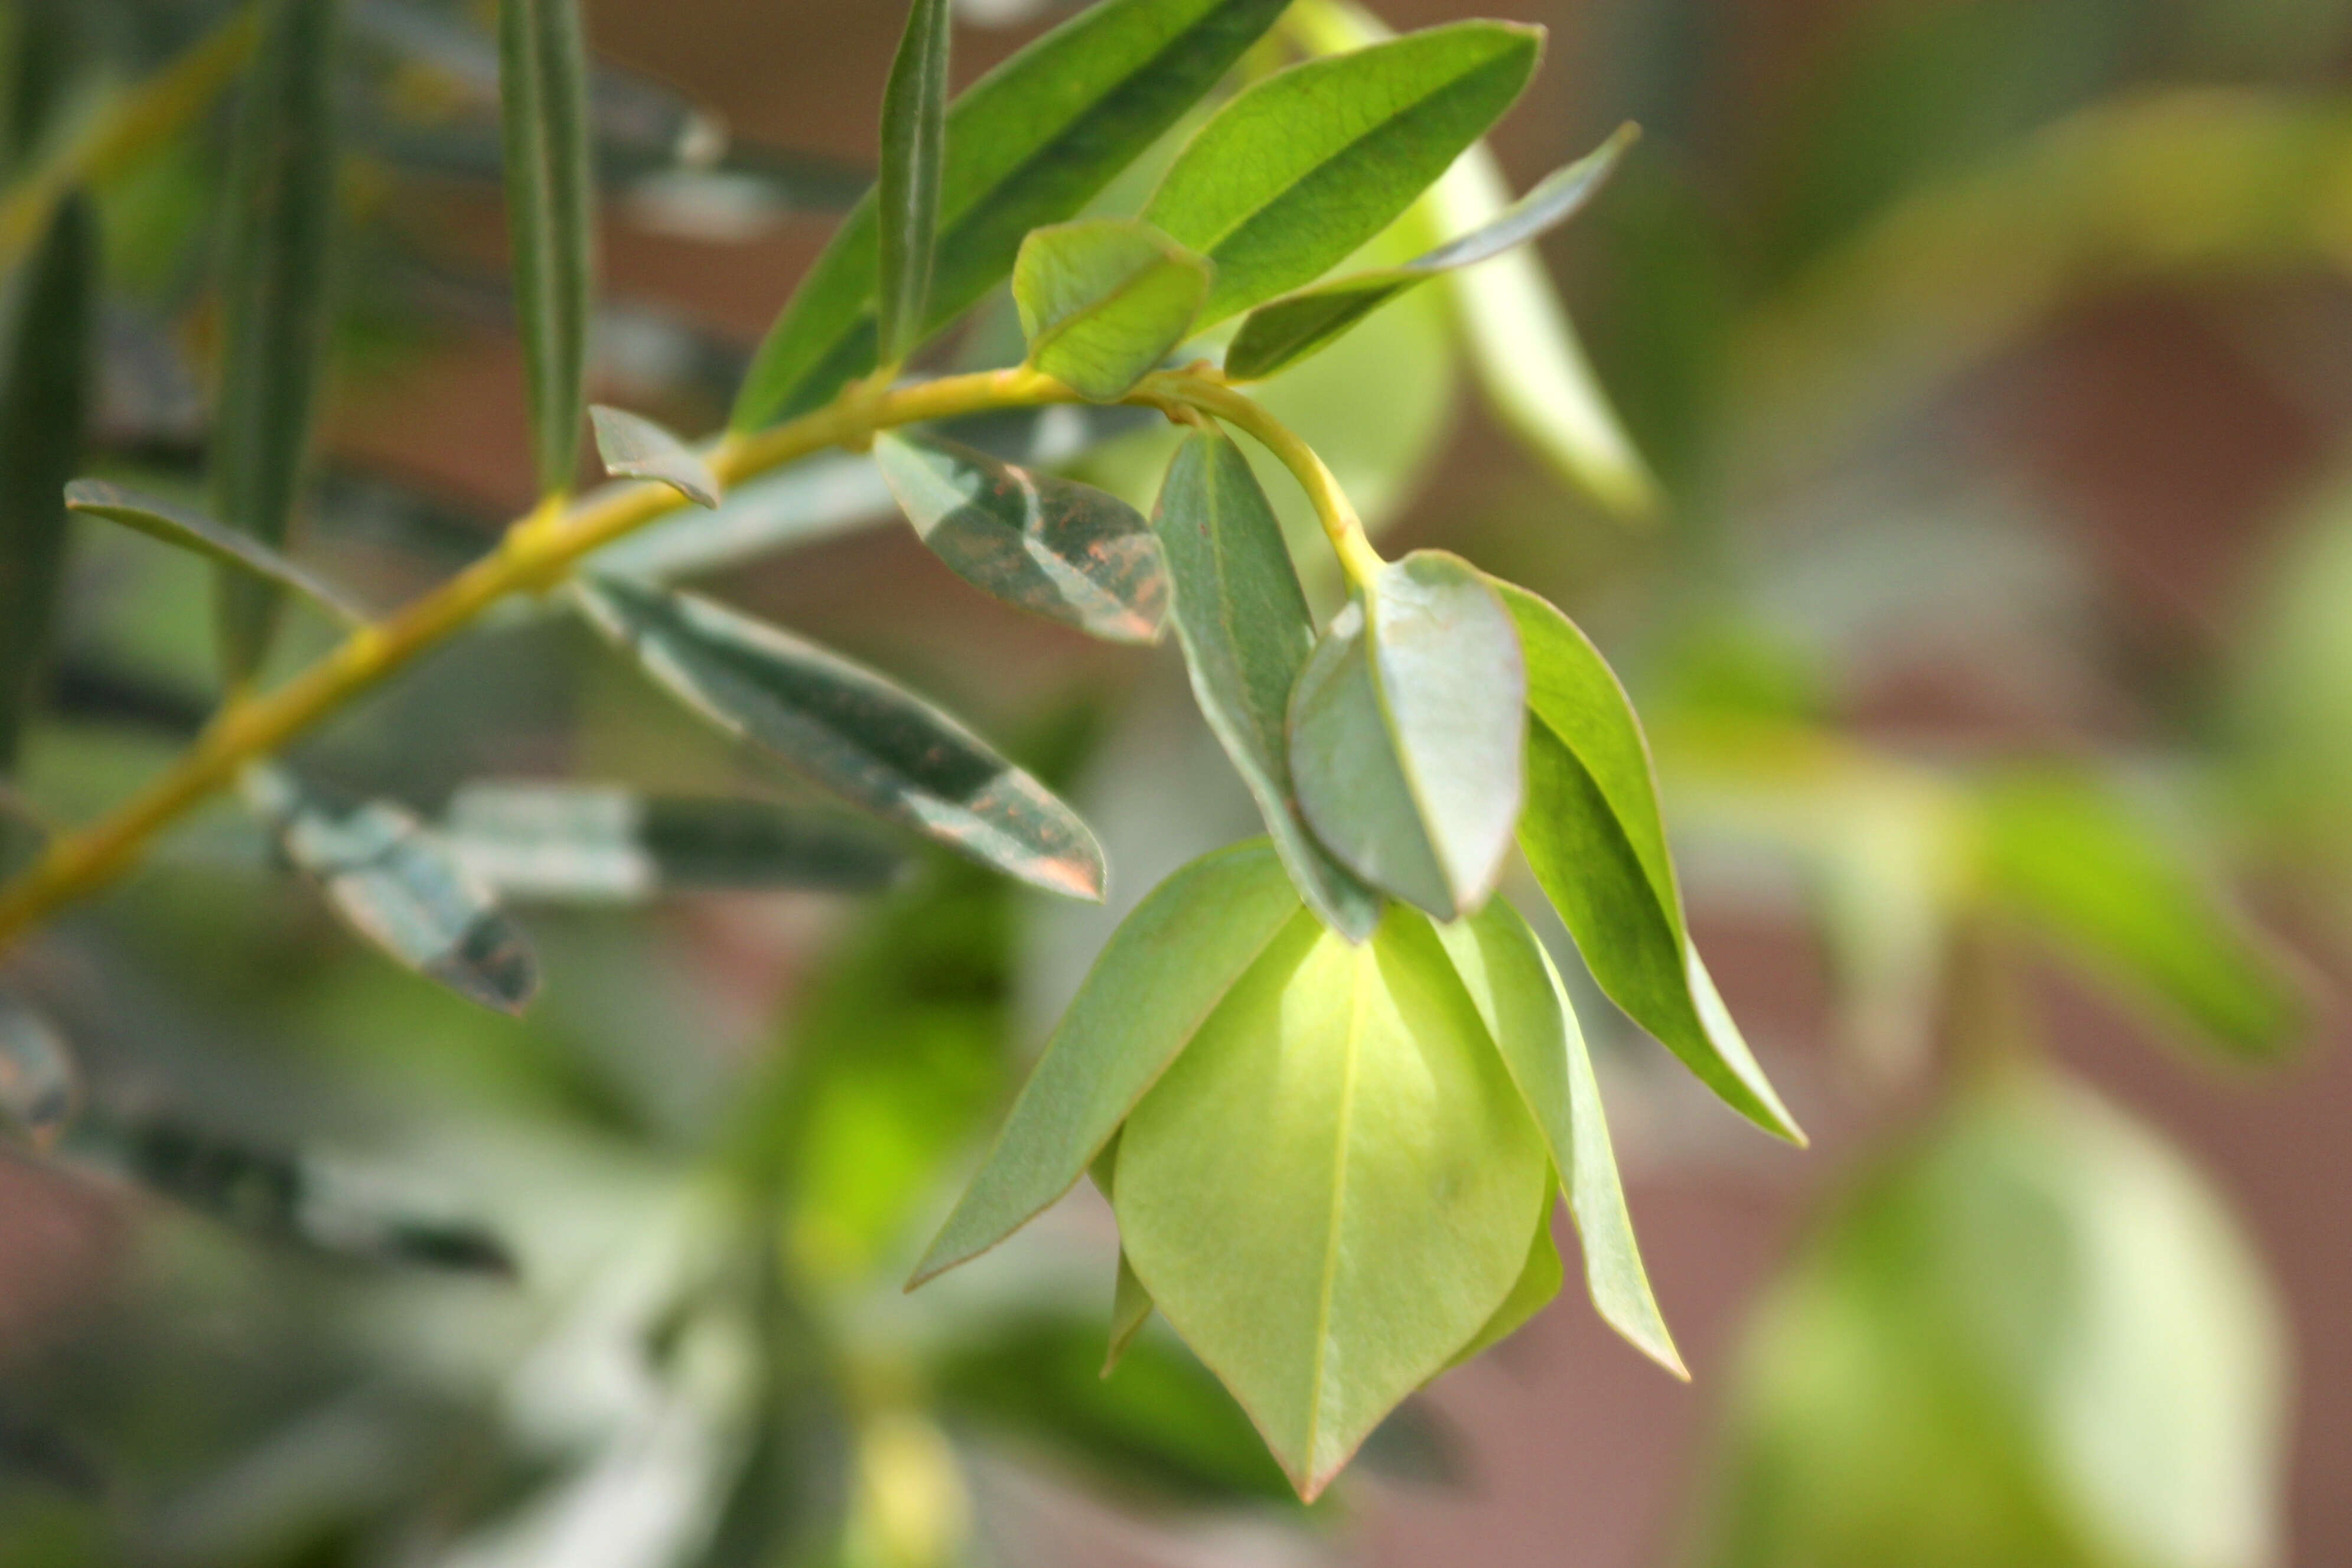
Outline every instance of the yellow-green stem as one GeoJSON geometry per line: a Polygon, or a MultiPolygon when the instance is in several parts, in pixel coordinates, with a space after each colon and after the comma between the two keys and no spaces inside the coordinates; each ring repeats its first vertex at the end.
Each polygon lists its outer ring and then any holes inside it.
{"type": "Polygon", "coordinates": [[[1226,422],[1248,434],[1288,469],[1305,491],[1350,583],[1362,588],[1386,564],[1372,546],[1350,501],[1318,453],[1255,402],[1217,379],[1192,371],[1153,377],[1138,389],[1139,402],[1183,403],[1226,422]]]}

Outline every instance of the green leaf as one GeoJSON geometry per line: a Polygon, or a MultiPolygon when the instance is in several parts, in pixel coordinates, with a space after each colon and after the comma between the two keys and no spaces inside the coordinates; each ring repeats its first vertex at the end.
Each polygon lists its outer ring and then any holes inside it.
{"type": "Polygon", "coordinates": [[[878,239],[877,339],[882,364],[898,366],[923,337],[940,224],[952,18],[948,0],[912,0],[907,26],[885,90],[881,134],[882,156],[877,188],[880,224],[878,239]]]}
{"type": "Polygon", "coordinates": [[[81,1101],[80,1079],[68,1043],[47,1019],[11,992],[0,988],[0,1121],[24,1134],[39,1149],[50,1146],[74,1117],[81,1101]]]}
{"type": "MultiPolygon", "coordinates": [[[[1276,18],[1288,0],[1107,0],[1082,12],[1016,55],[961,96],[950,110],[933,286],[920,336],[961,315],[1004,278],[1031,230],[1071,218],[1207,91],[1276,18]]],[[[871,198],[849,214],[764,340],[733,411],[733,427],[751,431],[815,408],[877,364],[875,305],[879,220],[871,198]]]]}
{"type": "Polygon", "coordinates": [[[467,869],[502,896],[524,901],[628,904],[678,892],[720,889],[808,888],[854,892],[886,886],[901,866],[900,857],[866,829],[752,800],[640,795],[618,787],[558,782],[476,782],[461,788],[450,801],[443,832],[467,869]]]}
{"type": "Polygon", "coordinates": [[[247,578],[296,591],[345,626],[366,625],[369,616],[336,589],[247,534],[227,528],[203,514],[102,481],[77,478],[64,488],[65,507],[72,512],[100,517],[202,557],[247,578]]]}
{"type": "Polygon", "coordinates": [[[1199,707],[1253,796],[1285,865],[1307,902],[1327,924],[1355,940],[1368,938],[1379,918],[1381,899],[1325,852],[1300,817],[1291,773],[1286,725],[1289,699],[1316,642],[1314,625],[1279,524],[1242,450],[1222,434],[1205,431],[1188,437],[1170,465],[1154,521],[1171,575],[1172,612],[1199,707]]]}
{"type": "Polygon", "coordinates": [[[80,458],[94,387],[98,240],[93,211],[78,193],[58,204],[40,244],[10,285],[0,345],[0,779],[12,771],[60,601],[68,521],[59,495],[80,458]]]}
{"type": "Polygon", "coordinates": [[[961,577],[1008,603],[1113,642],[1155,643],[1164,631],[1169,591],[1160,545],[1146,518],[1121,500],[1086,485],[1005,464],[975,449],[931,436],[888,433],[877,438],[873,452],[886,481],[923,542],[961,577]]]}
{"type": "Polygon", "coordinates": [[[405,810],[381,800],[351,806],[329,800],[278,767],[259,765],[247,769],[244,783],[248,802],[274,831],[286,862],[317,884],[330,905],[352,930],[403,965],[475,1002],[510,1014],[520,1013],[538,989],[538,966],[528,939],[446,845],[405,810]]]}
{"type": "Polygon", "coordinates": [[[1122,1248],[1118,1256],[1108,1342],[1100,1375],[1108,1377],[1114,1373],[1155,1310],[1150,1295],[1135,1272],[1122,1248]]]}
{"type": "Polygon", "coordinates": [[[1097,1157],[1129,1113],[1248,969],[1283,932],[1314,928],[1268,844],[1255,841],[1198,860],[1166,880],[1126,919],[1100,955],[1017,1098],[986,1161],[913,1273],[909,1289],[992,1248],[1066,1193],[1097,1157]]]}
{"type": "Polygon", "coordinates": [[[1564,1266],[1551,1232],[1552,1182],[1548,1180],[1541,1193],[1533,1237],[1520,1274],[1510,1291],[1478,1333],[1453,1357],[1450,1365],[1465,1364],[1513,1335],[1558,1296],[1564,1282],[1564,1266]]]}
{"type": "Polygon", "coordinates": [[[665,483],[694,505],[715,510],[722,504],[722,487],[706,461],[681,439],[652,420],[621,410],[597,405],[589,410],[602,462],[608,475],[665,483]]]}
{"type": "Polygon", "coordinates": [[[1243,381],[1264,379],[1320,350],[1403,292],[1431,279],[1493,259],[1538,238],[1581,211],[1599,192],[1639,132],[1629,123],[1591,155],[1554,172],[1516,204],[1468,233],[1400,267],[1362,273],[1321,284],[1255,308],[1244,320],[1224,357],[1227,376],[1243,381]]]}
{"type": "Polygon", "coordinates": [[[2274,1057],[2296,1042],[2307,1023],[2304,996],[2279,949],[2262,936],[2191,860],[2112,790],[2089,779],[2053,772],[2020,774],[1996,780],[1979,795],[1978,809],[1988,890],[1993,899],[2126,985],[2161,1002],[2231,1055],[2254,1060],[2274,1057]]]}
{"type": "Polygon", "coordinates": [[[1130,220],[1094,219],[1039,229],[1024,241],[1013,271],[1013,288],[1033,368],[1058,379],[1095,402],[1115,402],[1156,368],[1187,336],[1212,284],[1212,266],[1147,225],[1130,220]]]}
{"type": "Polygon", "coordinates": [[[1528,671],[1528,806],[1519,826],[1520,843],[1540,885],[1561,915],[1602,991],[1730,1105],[1769,1131],[1799,1143],[1804,1140],[1730,1019],[1687,934],[1659,805],[1649,748],[1629,699],[1598,651],[1558,609],[1526,591],[1499,581],[1496,586],[1518,627],[1528,671]]]}
{"type": "Polygon", "coordinates": [[[1512,619],[1485,577],[1451,554],[1422,550],[1387,566],[1329,626],[1299,679],[1289,710],[1290,755],[1300,806],[1319,840],[1356,875],[1446,920],[1479,907],[1491,893],[1509,848],[1522,802],[1527,674],[1512,619]]]}
{"type": "Polygon", "coordinates": [[[1124,1124],[1114,1199],[1123,1246],[1161,1312],[1240,1400],[1303,1497],[1318,1495],[1390,1409],[1445,1365],[1494,1316],[1525,1271],[1529,1222],[1549,1187],[1543,1143],[1424,916],[1393,906],[1370,942],[1357,946],[1311,922],[1291,925],[1246,973],[1124,1124]]]}
{"type": "MultiPolygon", "coordinates": [[[[1656,1302],[1638,1249],[1589,1051],[1560,977],[1542,945],[1516,909],[1498,898],[1469,920],[1439,927],[1437,932],[1546,1141],[1581,1238],[1588,1292],[1601,1316],[1637,1348],[1680,1378],[1688,1377],[1656,1302]]],[[[1548,1229],[1539,1235],[1539,1246],[1549,1247],[1548,1229]]]]}
{"type": "MultiPolygon", "coordinates": [[[[310,449],[329,330],[330,249],[334,227],[338,153],[333,81],[340,0],[267,0],[232,145],[220,268],[223,343],[215,402],[209,509],[225,525],[280,553],[287,544],[310,449]]],[[[266,659],[277,623],[279,588],[243,571],[222,571],[216,588],[218,639],[224,672],[233,685],[247,681],[266,659]]]]}
{"type": "Polygon", "coordinates": [[[1541,29],[1489,22],[1465,22],[1429,29],[1340,57],[1307,62],[1261,80],[1225,106],[1190,142],[1148,204],[1142,217],[1213,262],[1217,277],[1200,319],[1205,327],[1313,280],[1386,228],[1509,108],[1531,78],[1541,51],[1541,29]]]}
{"type": "Polygon", "coordinates": [[[589,131],[587,49],[577,0],[499,0],[499,62],[509,224],[517,305],[524,348],[537,477],[542,496],[568,495],[576,476],[585,391],[594,262],[594,184],[589,131]]]}
{"type": "Polygon", "coordinates": [[[1095,838],[1068,807],[940,711],[862,666],[775,628],[751,620],[706,600],[616,579],[579,584],[577,597],[592,622],[635,657],[656,681],[717,726],[866,809],[1045,890],[1093,900],[1101,896],[1105,867],[1095,838]]]}

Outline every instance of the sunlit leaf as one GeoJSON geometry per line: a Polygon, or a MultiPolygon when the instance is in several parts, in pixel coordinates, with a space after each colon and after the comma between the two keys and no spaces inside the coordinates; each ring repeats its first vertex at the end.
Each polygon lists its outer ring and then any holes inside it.
{"type": "Polygon", "coordinates": [[[1047,891],[1099,899],[1105,877],[1101,852],[1085,825],[1066,805],[940,710],[851,661],[702,599],[614,579],[583,583],[577,595],[590,620],[692,709],[772,758],[877,814],[1047,891]]]}
{"type": "Polygon", "coordinates": [[[1402,267],[1353,275],[1318,285],[1255,308],[1244,321],[1225,356],[1225,372],[1235,380],[1263,379],[1321,349],[1403,292],[1431,279],[1485,263],[1534,240],[1580,211],[1598,193],[1638,133],[1628,124],[1591,154],[1554,172],[1517,203],[1485,224],[1402,267]]]}
{"type": "Polygon", "coordinates": [[[1551,1232],[1551,1184],[1548,1182],[1542,1192],[1533,1236],[1519,1276],[1509,1292],[1477,1334],[1453,1357],[1451,1364],[1465,1364],[1515,1334],[1557,1297],[1564,1282],[1564,1265],[1551,1232]]]}
{"type": "MultiPolygon", "coordinates": [[[[267,0],[261,10],[261,31],[245,86],[231,154],[220,268],[222,342],[211,453],[210,513],[226,526],[280,553],[288,543],[312,440],[329,326],[330,247],[333,234],[338,159],[333,84],[340,0],[267,0]]],[[[218,632],[223,669],[233,685],[251,678],[267,656],[276,626],[280,589],[245,571],[225,570],[217,577],[218,632]]]]}
{"type": "Polygon", "coordinates": [[[404,966],[472,1000],[507,1013],[520,1013],[539,987],[538,965],[527,938],[444,843],[401,807],[379,800],[349,807],[323,797],[282,768],[262,764],[247,770],[247,800],[273,831],[288,862],[316,883],[331,906],[352,930],[404,966]]]}
{"type": "Polygon", "coordinates": [[[1334,620],[1298,680],[1288,718],[1291,762],[1301,808],[1318,838],[1356,875],[1446,920],[1474,910],[1490,894],[1507,852],[1523,799],[1527,675],[1512,619],[1484,576],[1452,555],[1423,550],[1389,566],[1334,620]]]}
{"type": "Polygon", "coordinates": [[[1163,883],[1128,917],[1101,954],[1021,1092],[989,1156],[919,1263],[909,1284],[919,1283],[992,1248],[1067,1191],[1095,1161],[1129,1112],[1277,935],[1308,918],[1269,845],[1256,841],[1198,860],[1163,883]]]}
{"type": "Polygon", "coordinates": [[[1285,926],[1125,1122],[1114,1198],[1123,1246],[1160,1312],[1240,1400],[1302,1497],[1318,1495],[1390,1409],[1447,1364],[1492,1319],[1525,1270],[1530,1223],[1549,1196],[1543,1141],[1424,916],[1392,905],[1371,942],[1357,946],[1309,921],[1285,926]]]}
{"type": "Polygon", "coordinates": [[[1436,180],[1513,103],[1533,73],[1541,50],[1541,30],[1497,23],[1467,22],[1437,27],[1337,57],[1307,62],[1258,82],[1223,108],[1190,142],[1144,209],[1144,219],[1215,264],[1216,277],[1200,319],[1207,326],[1310,281],[1372,238],[1436,180]]]}
{"type": "Polygon", "coordinates": [[[1187,336],[1211,286],[1212,269],[1207,262],[1141,222],[1095,218],[1034,231],[1024,244],[1013,272],[1013,287],[1033,367],[1063,382],[1093,402],[1114,402],[1156,368],[1187,336]]]}
{"type": "Polygon", "coordinates": [[[615,476],[657,481],[667,485],[697,506],[716,510],[722,503],[721,486],[706,461],[675,434],[645,417],[605,406],[593,406],[590,413],[601,459],[607,472],[615,476]]]}
{"type": "Polygon", "coordinates": [[[924,543],[959,575],[1003,601],[1108,640],[1149,643],[1160,639],[1166,617],[1168,589],[1160,545],[1147,519],[1124,502],[1088,486],[1003,463],[975,449],[931,436],[887,433],[875,441],[875,458],[898,503],[924,543]]]}
{"type": "Polygon", "coordinates": [[[1299,893],[1328,924],[1358,941],[1369,936],[1379,917],[1380,897],[1336,862],[1309,831],[1300,815],[1292,780],[1286,726],[1289,699],[1316,642],[1313,620],[1276,519],[1242,451],[1220,433],[1203,432],[1188,438],[1170,465],[1154,518],[1171,573],[1175,622],[1200,709],[1249,789],[1299,893]]]}
{"type": "Polygon", "coordinates": [[[593,267],[594,190],[589,131],[587,49],[577,0],[499,0],[499,61],[509,223],[517,308],[523,340],[537,476],[542,495],[567,494],[575,480],[585,392],[593,267]]]}
{"type": "Polygon", "coordinates": [[[40,1147],[49,1147],[73,1118],[81,1100],[80,1078],[70,1050],[58,1030],[33,1007],[7,990],[0,989],[0,1121],[40,1147]]]}
{"type": "Polygon", "coordinates": [[[948,0],[911,0],[907,25],[883,98],[881,135],[882,159],[877,187],[878,233],[877,340],[879,358],[884,365],[898,365],[923,337],[940,224],[951,26],[948,0]]]}
{"type": "Polygon", "coordinates": [[[1523,589],[1496,583],[1521,635],[1528,673],[1528,801],[1518,836],[1536,877],[1565,922],[1594,977],[1613,1002],[1670,1050],[1728,1104],[1770,1132],[1801,1142],[1801,1134],[1730,1019],[1689,937],[1662,819],[1647,742],[1623,690],[1596,649],[1558,609],[1523,589]]]}
{"type": "Polygon", "coordinates": [[[202,557],[238,573],[298,593],[346,626],[365,624],[369,616],[340,591],[247,534],[229,528],[199,512],[101,481],[77,478],[64,488],[65,505],[70,511],[103,518],[202,557]]]}

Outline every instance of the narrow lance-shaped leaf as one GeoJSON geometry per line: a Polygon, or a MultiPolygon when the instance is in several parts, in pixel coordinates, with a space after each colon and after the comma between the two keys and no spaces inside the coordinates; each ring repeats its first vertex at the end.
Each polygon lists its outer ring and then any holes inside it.
{"type": "Polygon", "coordinates": [[[585,389],[593,285],[594,193],[587,101],[587,53],[578,0],[499,0],[500,87],[509,234],[517,305],[525,354],[538,483],[543,496],[568,494],[576,474],[585,389]]]}
{"type": "Polygon", "coordinates": [[[688,706],[761,752],[868,810],[1045,890],[1090,899],[1101,897],[1105,865],[1095,838],[1067,806],[943,713],[866,668],[777,629],[751,620],[705,600],[618,580],[580,584],[577,597],[588,619],[688,706]]]}
{"type": "Polygon", "coordinates": [[[0,345],[0,779],[12,772],[59,598],[68,520],[59,494],[79,459],[93,389],[97,238],[94,214],[78,193],[58,204],[43,241],[10,285],[0,345]]]}
{"type": "Polygon", "coordinates": [[[538,965],[527,938],[443,842],[404,809],[382,800],[349,806],[325,799],[282,768],[259,764],[245,774],[246,797],[273,831],[287,862],[316,883],[331,906],[350,927],[398,962],[467,998],[504,1012],[520,1013],[539,987],[538,965]]]}
{"type": "Polygon", "coordinates": [[[301,594],[335,620],[348,625],[366,624],[368,615],[338,590],[243,532],[236,532],[203,514],[102,481],[78,478],[65,488],[65,503],[68,510],[110,521],[204,558],[247,578],[301,594]]]}
{"type": "Polygon", "coordinates": [[[1388,226],[1509,108],[1532,76],[1541,50],[1541,30],[1490,22],[1465,22],[1430,29],[1340,57],[1303,63],[1262,80],[1228,103],[1188,144],[1147,205],[1142,217],[1214,263],[1217,276],[1200,319],[1205,327],[1314,279],[1388,226]]]}
{"type": "Polygon", "coordinates": [[[1129,220],[1093,219],[1041,229],[1025,240],[1015,266],[1012,286],[1033,368],[1065,382],[1093,402],[1111,402],[1124,395],[1159,365],[1188,335],[1212,283],[1211,264],[1146,225],[1129,220]]]}
{"type": "Polygon", "coordinates": [[[76,1113],[81,1096],[79,1072],[65,1040],[48,1019],[11,992],[0,988],[0,1119],[44,1149],[52,1145],[76,1113]]]}
{"type": "Polygon", "coordinates": [[[1602,991],[1730,1105],[1769,1131],[1801,1143],[1802,1137],[1730,1019],[1688,936],[1660,811],[1649,750],[1630,701],[1599,653],[1559,610],[1521,588],[1496,583],[1517,626],[1528,669],[1528,803],[1518,838],[1539,883],[1562,917],[1602,991]]]}
{"type": "Polygon", "coordinates": [[[940,218],[952,16],[948,0],[911,0],[908,22],[884,96],[877,199],[880,225],[878,241],[877,339],[880,361],[887,366],[898,365],[921,340],[933,274],[940,218]]]}
{"type": "MultiPolygon", "coordinates": [[[[210,510],[223,524],[280,553],[288,542],[311,444],[328,334],[330,267],[338,165],[333,84],[340,0],[265,0],[258,41],[246,85],[231,155],[221,269],[223,341],[212,448],[210,510]]],[[[280,586],[243,570],[223,570],[216,580],[218,636],[224,672],[233,685],[248,681],[267,657],[278,618],[280,586]]]]}
{"type": "Polygon", "coordinates": [[[1300,676],[1287,716],[1291,763],[1302,811],[1322,843],[1356,875],[1446,920],[1476,910],[1491,892],[1509,848],[1523,799],[1526,671],[1512,619],[1483,575],[1452,555],[1423,550],[1386,567],[1333,622],[1300,676]]]}
{"type": "Polygon", "coordinates": [[[1245,319],[1225,356],[1225,371],[1234,380],[1261,380],[1320,350],[1401,294],[1426,281],[1491,260],[1536,239],[1582,210],[1601,189],[1639,132],[1627,124],[1593,153],[1550,174],[1517,203],[1477,228],[1401,267],[1355,275],[1320,284],[1258,307],[1245,319]]]}
{"type": "Polygon", "coordinates": [[[1286,725],[1289,699],[1316,642],[1313,620],[1278,522],[1242,450],[1223,434],[1204,431],[1187,439],[1170,466],[1154,517],[1173,589],[1172,613],[1198,706],[1255,800],[1285,865],[1307,903],[1333,928],[1359,942],[1369,937],[1379,918],[1381,897],[1332,858],[1309,831],[1299,810],[1292,777],[1286,725]]]}
{"type": "Polygon", "coordinates": [[[1009,603],[1111,641],[1150,643],[1160,639],[1167,613],[1167,581],[1160,546],[1147,520],[1122,500],[1084,484],[1005,464],[976,450],[935,437],[887,433],[876,440],[873,452],[886,481],[922,541],[961,577],[1009,603]]]}
{"type": "MultiPolygon", "coordinates": [[[[1065,22],[975,84],[950,107],[930,302],[920,330],[926,336],[969,309],[1008,274],[1024,238],[1033,229],[1071,218],[1202,96],[1282,13],[1288,0],[1106,0],[1065,22]]],[[[851,213],[767,336],[739,397],[732,422],[737,429],[754,430],[815,407],[877,364],[876,303],[879,220],[877,204],[870,198],[851,213]]]]}
{"type": "Polygon", "coordinates": [[[614,476],[655,481],[668,485],[692,504],[714,510],[722,504],[721,486],[706,461],[682,440],[652,420],[617,409],[596,405],[590,410],[600,456],[607,472],[614,476]]]}

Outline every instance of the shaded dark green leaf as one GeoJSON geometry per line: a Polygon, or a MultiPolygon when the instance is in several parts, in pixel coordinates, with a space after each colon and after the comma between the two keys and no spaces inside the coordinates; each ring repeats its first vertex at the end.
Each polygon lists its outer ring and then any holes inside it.
{"type": "Polygon", "coordinates": [[[82,1099],[79,1077],[70,1048],[54,1025],[30,1005],[7,990],[0,990],[0,1121],[41,1147],[50,1146],[74,1116],[82,1099]]]}
{"type": "Polygon", "coordinates": [[[888,433],[875,441],[874,456],[901,508],[927,547],[966,580],[1009,603],[1113,642],[1156,643],[1164,629],[1169,589],[1160,545],[1147,519],[1123,501],[1086,485],[1000,462],[975,449],[931,436],[888,433]]]}
{"type": "Polygon", "coordinates": [[[1172,612],[1199,707],[1253,796],[1286,870],[1307,903],[1326,923],[1355,940],[1368,939],[1379,917],[1381,898],[1333,859],[1307,829],[1295,796],[1286,726],[1289,699],[1316,642],[1313,620],[1277,520],[1245,457],[1232,440],[1212,431],[1189,437],[1171,465],[1153,518],[1171,577],[1172,612]]]}
{"type": "Polygon", "coordinates": [[[448,847],[404,809],[382,800],[346,806],[312,790],[285,769],[265,765],[247,769],[247,798],[272,830],[287,862],[316,883],[331,905],[351,928],[400,963],[467,998],[502,1011],[517,1014],[529,1003],[539,984],[538,966],[527,938],[448,847]]]}
{"type": "Polygon", "coordinates": [[[934,268],[940,215],[951,27],[949,0],[911,0],[908,22],[883,98],[881,141],[882,155],[876,190],[879,217],[877,337],[880,361],[888,367],[899,364],[922,338],[934,268]]]}
{"type": "Polygon", "coordinates": [[[577,0],[499,0],[500,85],[509,232],[517,302],[524,345],[538,481],[543,495],[566,494],[575,479],[585,388],[593,287],[594,194],[587,104],[587,51],[577,0]]]}
{"type": "Polygon", "coordinates": [[[1105,864],[1093,835],[1067,806],[943,713],[874,673],[806,642],[701,599],[615,580],[582,583],[578,597],[593,623],[636,657],[652,677],[705,717],[817,782],[887,818],[1047,891],[1089,899],[1101,897],[1105,864]]]}
{"type": "MultiPolygon", "coordinates": [[[[957,99],[950,110],[931,303],[918,336],[925,336],[963,313],[1008,274],[1029,231],[1070,218],[1202,96],[1280,15],[1287,0],[1108,0],[1075,16],[999,67],[957,99]]],[[[768,335],[736,404],[735,428],[752,430],[814,408],[877,363],[875,303],[879,223],[871,198],[851,214],[768,335]]]]}
{"type": "Polygon", "coordinates": [[[1483,225],[1402,266],[1335,279],[1258,306],[1245,319],[1224,357],[1227,374],[1236,380],[1261,380],[1320,350],[1402,292],[1446,273],[1476,265],[1534,240],[1581,211],[1599,192],[1639,133],[1628,124],[1591,154],[1554,172],[1517,203],[1483,225]]]}
{"type": "Polygon", "coordinates": [[[696,506],[716,510],[722,503],[721,485],[702,457],[670,431],[645,417],[614,408],[594,405],[590,411],[601,458],[607,472],[614,476],[649,480],[666,483],[696,506]]]}
{"type": "MultiPolygon", "coordinates": [[[[231,152],[221,270],[223,341],[212,449],[210,510],[223,524],[280,553],[288,543],[311,446],[329,327],[330,251],[334,227],[338,149],[333,83],[340,0],[267,0],[231,152]]],[[[250,678],[268,656],[281,600],[278,584],[241,570],[224,570],[216,580],[218,638],[224,672],[234,685],[250,678]]]]}
{"type": "Polygon", "coordinates": [[[1024,244],[1013,271],[1013,288],[1033,368],[1065,382],[1092,402],[1115,402],[1153,370],[1184,340],[1206,297],[1213,275],[1209,263],[1144,224],[1127,220],[1096,218],[1037,230],[1024,244]]]}
{"type": "Polygon", "coordinates": [[[1143,218],[1213,262],[1217,274],[1200,320],[1207,326],[1315,279],[1386,227],[1497,120],[1524,89],[1538,62],[1541,30],[1493,22],[1465,22],[1430,29],[1341,56],[1303,63],[1260,81],[1227,104],[1190,142],[1148,203],[1143,218]]]}
{"type": "Polygon", "coordinates": [[[64,488],[65,503],[70,511],[103,518],[188,551],[257,580],[298,592],[346,625],[366,624],[369,616],[339,591],[244,532],[236,531],[197,512],[102,481],[79,478],[64,488]]]}

